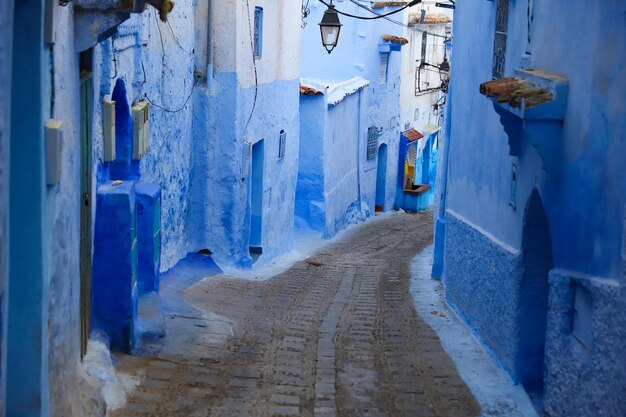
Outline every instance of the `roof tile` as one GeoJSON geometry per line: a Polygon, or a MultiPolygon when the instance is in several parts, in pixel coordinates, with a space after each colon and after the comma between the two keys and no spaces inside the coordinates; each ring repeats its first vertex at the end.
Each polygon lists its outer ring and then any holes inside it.
{"type": "Polygon", "coordinates": [[[408,138],[409,142],[412,142],[420,139],[424,137],[424,135],[416,130],[414,129],[409,129],[407,130],[402,132],[402,135],[408,138]]]}
{"type": "Polygon", "coordinates": [[[386,34],[384,35],[383,36],[383,40],[390,42],[399,44],[404,45],[408,43],[408,39],[402,37],[396,36],[394,35],[386,34]]]}
{"type": "Polygon", "coordinates": [[[300,95],[312,96],[323,95],[324,93],[320,90],[300,84],[300,95]]]}
{"type": "Polygon", "coordinates": [[[421,22],[421,13],[413,13],[409,15],[408,23],[409,25],[424,24],[447,24],[452,23],[452,19],[446,15],[442,13],[436,12],[427,12],[423,22],[421,22]]]}
{"type": "Polygon", "coordinates": [[[388,1],[384,2],[376,2],[372,3],[371,7],[374,8],[394,7],[397,6],[406,6],[407,2],[401,1],[388,1]]]}

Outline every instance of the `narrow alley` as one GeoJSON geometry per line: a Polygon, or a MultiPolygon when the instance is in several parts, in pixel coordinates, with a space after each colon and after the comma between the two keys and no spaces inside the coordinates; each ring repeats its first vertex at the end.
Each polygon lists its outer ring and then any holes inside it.
{"type": "Polygon", "coordinates": [[[626,105],[626,0],[585,1],[491,0],[0,0],[0,155],[0,417],[330,417],[626,417],[626,105]]]}
{"type": "Polygon", "coordinates": [[[178,416],[451,416],[467,417],[478,415],[480,408],[459,376],[453,363],[443,350],[435,333],[416,313],[408,290],[411,258],[432,241],[432,212],[400,214],[369,223],[341,243],[330,245],[271,280],[263,282],[230,279],[222,275],[197,282],[181,292],[188,305],[183,319],[166,313],[166,321],[179,323],[168,327],[166,339],[143,348],[143,356],[118,356],[120,372],[142,375],[140,383],[129,397],[125,407],[113,413],[113,417],[178,416]],[[232,338],[230,326],[216,326],[215,316],[219,324],[232,323],[232,338]],[[186,343],[167,343],[172,338],[186,343]],[[213,327],[212,333],[202,332],[213,327]]]}

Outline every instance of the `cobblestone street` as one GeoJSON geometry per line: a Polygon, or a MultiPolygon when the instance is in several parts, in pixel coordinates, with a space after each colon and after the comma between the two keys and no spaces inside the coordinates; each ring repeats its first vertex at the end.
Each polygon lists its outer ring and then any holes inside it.
{"type": "Polygon", "coordinates": [[[453,363],[443,350],[436,335],[416,313],[408,290],[411,258],[432,241],[432,212],[416,214],[400,214],[376,220],[351,232],[343,241],[323,248],[313,256],[296,264],[285,272],[265,282],[256,282],[219,276],[196,282],[187,288],[174,285],[162,287],[167,335],[164,339],[143,345],[138,356],[118,356],[117,371],[141,376],[141,382],[129,396],[125,407],[114,411],[112,417],[178,416],[193,417],[222,416],[429,416],[470,417],[480,414],[480,408],[459,376],[453,363]],[[175,293],[183,294],[181,306],[166,305],[175,293]]]}

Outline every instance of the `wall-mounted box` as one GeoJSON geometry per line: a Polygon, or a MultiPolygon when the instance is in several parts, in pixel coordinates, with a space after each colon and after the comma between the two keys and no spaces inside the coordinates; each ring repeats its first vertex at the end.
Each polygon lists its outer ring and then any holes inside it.
{"type": "Polygon", "coordinates": [[[62,121],[52,120],[48,120],[45,127],[46,153],[46,180],[48,185],[53,185],[58,184],[61,176],[61,145],[63,133],[62,129],[63,125],[62,121]]]}
{"type": "Polygon", "coordinates": [[[249,141],[244,141],[242,152],[242,170],[241,172],[242,180],[245,180],[248,176],[251,157],[252,151],[252,143],[249,141]]]}
{"type": "Polygon", "coordinates": [[[103,100],[103,112],[102,110],[103,118],[103,130],[104,152],[104,162],[110,162],[116,159],[116,145],[115,122],[115,101],[111,100],[107,95],[103,100]]]}
{"type": "Polygon", "coordinates": [[[133,144],[133,159],[139,159],[146,154],[149,146],[149,103],[145,101],[141,101],[131,108],[134,127],[133,144]]]}

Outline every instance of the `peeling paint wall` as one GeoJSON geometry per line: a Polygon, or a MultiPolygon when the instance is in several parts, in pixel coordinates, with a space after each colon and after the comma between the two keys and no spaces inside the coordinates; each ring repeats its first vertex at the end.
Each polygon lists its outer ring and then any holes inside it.
{"type": "MultiPolygon", "coordinates": [[[[129,104],[148,98],[154,103],[150,110],[150,145],[148,153],[139,163],[139,170],[143,179],[162,186],[162,270],[168,269],[192,249],[186,233],[191,169],[192,102],[195,34],[194,1],[177,1],[167,24],[158,20],[158,12],[149,6],[143,14],[135,15],[118,27],[118,33],[93,48],[93,83],[94,87],[92,159],[93,195],[97,184],[108,179],[111,164],[103,162],[102,98],[111,94],[117,78],[126,80],[129,104]]],[[[48,215],[45,221],[51,229],[45,251],[50,255],[49,316],[49,381],[51,416],[85,415],[79,395],[84,395],[86,382],[80,368],[79,254],[80,154],[79,84],[77,55],[74,50],[73,12],[71,4],[66,7],[57,7],[55,18],[55,43],[53,57],[54,76],[51,115],[64,122],[64,140],[62,150],[62,175],[59,185],[48,192],[48,215]]]]}
{"type": "MultiPolygon", "coordinates": [[[[156,10],[150,7],[141,15],[134,15],[119,27],[118,33],[95,48],[96,100],[94,108],[94,141],[95,161],[103,162],[102,116],[102,97],[111,95],[116,78],[125,79],[128,92],[127,99],[131,105],[142,100],[150,100],[150,145],[148,153],[142,158],[139,165],[142,180],[155,183],[162,187],[162,249],[161,268],[166,271],[190,251],[193,245],[188,241],[186,218],[189,207],[189,186],[191,173],[192,133],[193,95],[197,86],[194,77],[195,19],[193,1],[178,1],[166,24],[160,21],[156,10]]],[[[106,172],[108,164],[104,163],[101,170],[106,172]]]]}
{"type": "Polygon", "coordinates": [[[626,356],[622,341],[626,335],[622,311],[626,308],[622,257],[625,192],[621,179],[626,173],[624,131],[626,127],[626,113],[620,101],[626,90],[626,6],[622,1],[612,0],[590,5],[582,0],[565,4],[530,2],[522,1],[510,1],[505,75],[526,66],[563,75],[569,80],[569,94],[562,137],[550,135],[542,140],[559,141],[559,161],[545,161],[533,146],[525,139],[519,157],[510,156],[508,137],[490,100],[478,94],[477,85],[492,78],[494,22],[496,2],[475,0],[457,4],[454,26],[455,39],[450,99],[451,121],[447,190],[444,276],[449,300],[474,328],[484,342],[516,380],[520,377],[513,363],[520,350],[515,344],[524,325],[518,304],[524,295],[520,288],[525,270],[518,267],[528,249],[523,240],[527,201],[533,190],[538,190],[546,213],[554,259],[553,270],[545,277],[550,287],[545,346],[545,405],[551,416],[622,414],[626,400],[626,375],[622,364],[626,356]],[[560,172],[556,178],[548,178],[546,164],[560,172]],[[583,30],[571,31],[571,22],[579,22],[583,30]],[[516,183],[512,182],[512,166],[516,165],[516,183]],[[511,329],[517,337],[506,338],[511,329]]]}
{"type": "MultiPolygon", "coordinates": [[[[9,157],[10,135],[10,100],[5,100],[0,101],[0,410],[4,410],[6,371],[6,342],[7,332],[8,274],[9,270],[8,260],[9,192],[9,157]]],[[[4,40],[0,45],[0,90],[5,91],[11,91],[11,73],[13,1],[4,1],[0,6],[0,39],[4,40]]]]}

